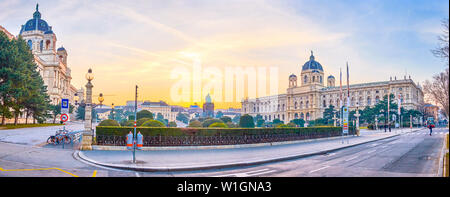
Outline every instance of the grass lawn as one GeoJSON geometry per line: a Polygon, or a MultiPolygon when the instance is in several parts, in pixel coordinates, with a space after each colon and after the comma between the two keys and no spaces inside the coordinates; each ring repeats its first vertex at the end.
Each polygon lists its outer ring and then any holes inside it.
{"type": "Polygon", "coordinates": [[[35,127],[39,127],[56,126],[61,126],[62,124],[45,123],[41,124],[21,124],[13,125],[15,124],[0,125],[0,130],[11,129],[24,128],[35,127]]]}

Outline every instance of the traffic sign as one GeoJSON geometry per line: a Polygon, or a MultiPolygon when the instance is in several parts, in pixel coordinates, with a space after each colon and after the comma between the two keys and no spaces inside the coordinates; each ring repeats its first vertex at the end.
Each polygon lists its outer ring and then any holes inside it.
{"type": "Polygon", "coordinates": [[[61,102],[61,113],[64,114],[68,114],[69,112],[69,99],[62,99],[61,102]]]}
{"type": "Polygon", "coordinates": [[[348,134],[348,115],[349,117],[348,107],[343,107],[343,134],[348,134]]]}
{"type": "Polygon", "coordinates": [[[69,117],[68,114],[62,114],[61,117],[61,121],[65,122],[68,121],[69,117]]]}

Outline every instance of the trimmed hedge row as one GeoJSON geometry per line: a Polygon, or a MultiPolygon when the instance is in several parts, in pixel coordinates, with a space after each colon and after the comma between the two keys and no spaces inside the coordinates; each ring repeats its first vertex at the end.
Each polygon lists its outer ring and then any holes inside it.
{"type": "MultiPolygon", "coordinates": [[[[335,136],[340,135],[342,131],[342,127],[319,127],[285,128],[187,128],[153,127],[138,127],[136,131],[140,131],[142,135],[147,136],[215,136],[231,136],[254,135],[282,134],[294,134],[301,133],[306,135],[313,134],[317,132],[328,132],[331,136],[335,136]]],[[[103,126],[97,126],[96,131],[97,135],[112,136],[124,136],[130,132],[134,132],[134,127],[125,127],[103,126]]],[[[350,127],[350,134],[354,133],[353,127],[350,127]]]]}

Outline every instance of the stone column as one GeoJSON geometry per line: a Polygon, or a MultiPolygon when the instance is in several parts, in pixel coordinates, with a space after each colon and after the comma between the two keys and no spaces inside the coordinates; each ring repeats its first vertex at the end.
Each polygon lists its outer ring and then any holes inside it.
{"type": "Polygon", "coordinates": [[[82,150],[92,150],[92,140],[93,136],[92,125],[92,119],[91,115],[92,111],[92,90],[93,86],[91,82],[89,80],[88,82],[85,87],[86,87],[85,114],[85,123],[84,121],[85,128],[85,132],[83,133],[82,144],[82,150]]]}

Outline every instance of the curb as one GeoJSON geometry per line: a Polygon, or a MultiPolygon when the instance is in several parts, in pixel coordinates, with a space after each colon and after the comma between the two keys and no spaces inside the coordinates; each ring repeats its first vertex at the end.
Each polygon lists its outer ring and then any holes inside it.
{"type": "MultiPolygon", "coordinates": [[[[75,153],[80,159],[93,164],[102,166],[107,167],[128,170],[147,172],[186,171],[202,170],[227,168],[241,166],[246,166],[263,164],[267,163],[276,162],[295,159],[324,154],[326,153],[356,146],[381,140],[392,138],[401,135],[401,133],[390,136],[386,137],[359,143],[341,147],[337,148],[331,149],[315,152],[296,155],[291,155],[280,157],[268,159],[255,160],[251,161],[224,164],[202,165],[194,166],[172,167],[153,167],[137,166],[136,164],[130,165],[125,165],[106,163],[99,162],[91,159],[85,156],[80,150],[75,153]]],[[[419,130],[417,130],[409,132],[415,132],[419,130]]]]}

